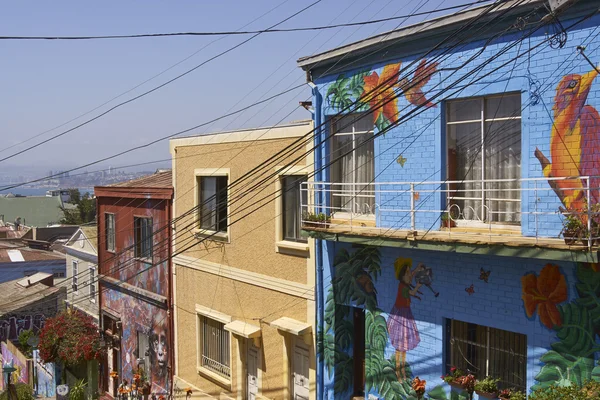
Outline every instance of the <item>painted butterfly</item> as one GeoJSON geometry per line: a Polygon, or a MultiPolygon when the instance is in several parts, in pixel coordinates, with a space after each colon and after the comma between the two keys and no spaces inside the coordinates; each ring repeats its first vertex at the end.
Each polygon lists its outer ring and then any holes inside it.
{"type": "Polygon", "coordinates": [[[469,296],[475,293],[474,286],[472,283],[468,288],[465,288],[465,290],[469,295],[469,296]]]}
{"type": "Polygon", "coordinates": [[[420,199],[420,193],[418,192],[414,192],[413,195],[414,200],[417,201],[420,199]]]}
{"type": "Polygon", "coordinates": [[[402,165],[400,166],[403,167],[404,167],[405,162],[406,164],[407,159],[401,155],[399,155],[397,159],[398,164],[402,165]]]}
{"type": "Polygon", "coordinates": [[[480,275],[479,279],[485,281],[483,282],[488,283],[488,280],[491,273],[491,269],[490,271],[486,271],[482,268],[480,268],[480,275]]]}

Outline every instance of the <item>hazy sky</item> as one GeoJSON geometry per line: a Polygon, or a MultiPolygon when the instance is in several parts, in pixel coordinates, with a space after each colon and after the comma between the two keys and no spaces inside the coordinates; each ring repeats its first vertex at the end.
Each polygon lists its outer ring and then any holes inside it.
{"type": "MultiPolygon", "coordinates": [[[[244,40],[247,36],[229,36],[202,48],[220,37],[184,37],[91,41],[0,41],[2,58],[0,84],[0,159],[71,127],[123,101],[168,80],[223,50],[244,40]],[[197,52],[189,60],[85,117],[22,145],[6,150],[6,146],[11,146],[81,115],[197,52]]],[[[395,28],[401,20],[380,24],[323,31],[262,34],[252,41],[150,95],[121,107],[104,117],[47,144],[0,164],[0,169],[13,165],[38,165],[44,168],[74,167],[198,124],[303,82],[306,76],[295,64],[297,57],[311,54],[395,28]]],[[[271,10],[273,10],[243,29],[265,29],[313,2],[293,0],[224,0],[218,1],[192,0],[175,2],[155,1],[114,1],[92,2],[70,1],[23,1],[3,3],[0,14],[0,35],[95,35],[190,31],[211,31],[236,30],[271,10]]],[[[300,27],[369,20],[465,3],[457,0],[325,0],[279,27],[300,27]]],[[[198,134],[242,127],[264,126],[286,120],[310,118],[309,112],[298,108],[298,102],[310,98],[310,89],[306,87],[229,119],[194,132],[198,134]]],[[[164,141],[149,148],[131,153],[110,162],[112,166],[169,158],[168,142],[164,141]]],[[[422,15],[407,22],[414,22],[428,18],[422,15]]]]}

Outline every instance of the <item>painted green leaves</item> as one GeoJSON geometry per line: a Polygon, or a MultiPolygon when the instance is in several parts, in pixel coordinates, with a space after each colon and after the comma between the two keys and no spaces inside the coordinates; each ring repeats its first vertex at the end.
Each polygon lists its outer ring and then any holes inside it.
{"type": "Polygon", "coordinates": [[[368,104],[364,103],[361,99],[364,93],[364,78],[369,74],[370,70],[364,70],[356,73],[349,77],[347,77],[343,74],[339,75],[335,82],[330,85],[325,96],[330,107],[339,112],[343,111],[350,112],[357,112],[366,111],[368,108],[368,104]]]}

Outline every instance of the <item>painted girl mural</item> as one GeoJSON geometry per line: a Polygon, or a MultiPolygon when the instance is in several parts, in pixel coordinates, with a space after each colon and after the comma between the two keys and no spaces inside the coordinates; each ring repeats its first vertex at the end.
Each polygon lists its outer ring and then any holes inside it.
{"type": "Polygon", "coordinates": [[[418,291],[422,284],[418,283],[413,287],[412,282],[416,273],[424,269],[424,265],[420,264],[413,270],[411,270],[412,260],[408,258],[397,258],[394,264],[395,276],[399,281],[396,299],[394,304],[390,312],[387,323],[388,331],[391,343],[396,351],[395,355],[396,359],[396,373],[400,381],[406,379],[406,352],[416,348],[420,341],[420,337],[411,309],[411,297],[417,297],[418,291]]]}

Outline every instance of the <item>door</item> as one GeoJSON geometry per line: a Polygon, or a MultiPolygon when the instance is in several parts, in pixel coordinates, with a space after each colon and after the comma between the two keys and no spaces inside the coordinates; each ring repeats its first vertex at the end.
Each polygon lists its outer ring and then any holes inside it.
{"type": "Polygon", "coordinates": [[[293,369],[293,400],[308,400],[309,396],[309,356],[308,349],[298,343],[294,346],[293,369]]]}
{"type": "Polygon", "coordinates": [[[247,357],[246,361],[247,379],[246,378],[247,386],[247,400],[255,400],[258,394],[258,350],[249,339],[247,349],[247,357]]]}

